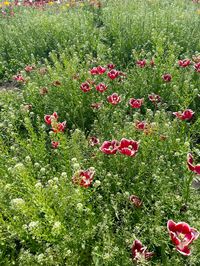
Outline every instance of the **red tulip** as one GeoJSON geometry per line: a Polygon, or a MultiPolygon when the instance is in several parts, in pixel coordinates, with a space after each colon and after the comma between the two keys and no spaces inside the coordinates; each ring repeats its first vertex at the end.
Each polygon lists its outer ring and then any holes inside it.
{"type": "Polygon", "coordinates": [[[119,72],[117,70],[113,69],[109,72],[107,73],[109,74],[107,74],[110,79],[112,80],[116,79],[119,75],[119,72]]]}
{"type": "Polygon", "coordinates": [[[121,98],[117,93],[113,93],[113,94],[107,97],[107,101],[112,104],[115,105],[121,102],[121,98]]]}
{"type": "Polygon", "coordinates": [[[81,84],[80,88],[83,92],[87,92],[91,90],[90,84],[87,82],[85,82],[81,84]]]}
{"type": "Polygon", "coordinates": [[[192,154],[190,152],[187,156],[187,164],[189,169],[196,174],[200,175],[200,164],[194,165],[193,162],[194,161],[193,158],[192,154]]]}
{"type": "Polygon", "coordinates": [[[72,179],[72,182],[75,184],[77,184],[81,186],[86,188],[89,187],[92,183],[94,177],[95,171],[90,169],[86,170],[81,170],[76,173],[75,174],[72,179]]]}
{"type": "Polygon", "coordinates": [[[46,115],[45,114],[44,119],[46,123],[46,124],[51,125],[52,121],[53,119],[53,121],[57,121],[58,117],[57,113],[55,112],[51,115],[46,115]]]}
{"type": "Polygon", "coordinates": [[[170,235],[171,239],[173,243],[176,247],[177,251],[181,253],[182,255],[189,256],[191,253],[190,248],[189,250],[188,245],[198,238],[199,234],[195,228],[191,228],[187,223],[183,222],[176,223],[172,220],[169,220],[167,223],[167,228],[170,235]]]}
{"type": "Polygon", "coordinates": [[[94,136],[89,138],[89,143],[91,146],[95,146],[99,144],[99,139],[94,136]]]}
{"type": "Polygon", "coordinates": [[[123,154],[127,156],[131,156],[131,157],[135,156],[138,151],[139,147],[139,142],[136,141],[123,138],[120,142],[120,144],[118,150],[121,154],[123,154]]]}
{"type": "Polygon", "coordinates": [[[107,87],[104,83],[101,83],[96,86],[96,90],[102,93],[107,90],[108,85],[107,87]]]}
{"type": "Polygon", "coordinates": [[[98,75],[98,71],[97,67],[93,67],[90,71],[91,74],[94,75],[98,75]]]}
{"type": "Polygon", "coordinates": [[[178,63],[180,67],[184,68],[190,65],[191,61],[189,59],[185,59],[183,60],[179,60],[178,63]]]}
{"type": "Polygon", "coordinates": [[[135,127],[137,130],[141,130],[142,131],[146,129],[147,127],[147,123],[144,121],[138,121],[138,119],[135,123],[135,127]]]}
{"type": "Polygon", "coordinates": [[[150,259],[154,254],[153,252],[148,252],[146,247],[142,245],[142,244],[139,240],[135,240],[132,245],[132,257],[134,261],[142,261],[150,259]]]}
{"type": "Polygon", "coordinates": [[[200,62],[196,64],[195,63],[194,67],[196,71],[196,72],[200,73],[200,62]]]}
{"type": "Polygon", "coordinates": [[[139,99],[131,98],[129,101],[130,106],[133,108],[140,108],[142,106],[144,99],[142,98],[143,99],[139,99]]]}
{"type": "Polygon", "coordinates": [[[139,197],[135,195],[131,195],[129,198],[132,203],[133,203],[135,207],[140,208],[142,206],[142,202],[140,198],[139,197]]]}
{"type": "Polygon", "coordinates": [[[119,142],[115,140],[111,141],[104,141],[101,147],[100,148],[101,151],[106,154],[116,154],[117,151],[119,146],[119,142]]]}
{"type": "Polygon", "coordinates": [[[182,111],[177,112],[173,112],[173,113],[178,119],[183,120],[189,120],[193,117],[194,113],[191,109],[186,109],[185,111],[181,112],[182,111]]]}
{"type": "Polygon", "coordinates": [[[111,70],[115,68],[115,65],[111,63],[107,65],[107,67],[110,71],[111,70]]]}
{"type": "Polygon", "coordinates": [[[164,74],[162,77],[165,82],[170,82],[172,78],[173,77],[169,74],[164,74]]]}
{"type": "Polygon", "coordinates": [[[146,66],[146,60],[145,59],[143,60],[138,60],[136,63],[138,67],[143,68],[146,66]]]}
{"type": "Polygon", "coordinates": [[[160,96],[153,93],[149,95],[148,96],[149,100],[154,103],[159,102],[161,101],[161,97],[160,96]]]}
{"type": "Polygon", "coordinates": [[[64,132],[64,131],[66,127],[66,121],[65,121],[61,123],[56,123],[52,126],[52,130],[56,133],[60,132],[64,132]]]}
{"type": "Polygon", "coordinates": [[[59,145],[59,142],[55,141],[53,141],[51,142],[52,148],[57,149],[59,145]]]}
{"type": "Polygon", "coordinates": [[[101,66],[98,66],[97,69],[99,75],[101,75],[105,73],[106,70],[107,69],[101,66]]]}

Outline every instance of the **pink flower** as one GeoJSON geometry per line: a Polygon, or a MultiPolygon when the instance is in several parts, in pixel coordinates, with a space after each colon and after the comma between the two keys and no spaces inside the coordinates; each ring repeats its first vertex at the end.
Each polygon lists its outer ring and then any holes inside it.
{"type": "Polygon", "coordinates": [[[147,123],[144,121],[138,121],[138,119],[135,123],[135,127],[137,130],[141,130],[142,131],[146,129],[147,127],[147,123]]]}
{"type": "Polygon", "coordinates": [[[100,150],[104,153],[109,155],[112,154],[116,154],[117,151],[119,146],[119,142],[115,140],[111,141],[104,141],[101,147],[100,146],[100,150]]]}
{"type": "Polygon", "coordinates": [[[89,143],[91,146],[95,146],[99,144],[99,139],[94,136],[93,136],[89,138],[89,143]]]}
{"type": "Polygon", "coordinates": [[[191,253],[190,248],[189,250],[188,245],[198,238],[199,234],[195,228],[191,228],[188,224],[184,222],[180,222],[176,223],[172,220],[169,220],[167,223],[167,228],[170,235],[171,239],[173,243],[176,247],[177,251],[181,253],[182,255],[189,256],[191,253]]]}
{"type": "Polygon", "coordinates": [[[90,186],[92,183],[94,177],[95,171],[90,169],[86,170],[81,170],[76,173],[75,174],[72,179],[72,182],[75,184],[77,184],[81,186],[86,188],[90,186]]]}
{"type": "Polygon", "coordinates": [[[129,100],[129,105],[133,108],[141,108],[142,105],[144,100],[142,97],[142,99],[138,99],[132,98],[129,100]]]}
{"type": "Polygon", "coordinates": [[[107,87],[104,83],[100,83],[96,86],[96,90],[102,93],[107,90],[107,87]]]}
{"type": "Polygon", "coordinates": [[[189,120],[193,117],[194,113],[191,109],[186,109],[185,111],[181,112],[182,111],[177,112],[173,112],[173,113],[178,119],[183,120],[189,120]]]}
{"type": "Polygon", "coordinates": [[[65,121],[61,123],[56,123],[52,126],[52,130],[56,133],[60,132],[64,132],[64,131],[66,127],[66,121],[65,121]]]}
{"type": "Polygon", "coordinates": [[[187,156],[187,163],[189,170],[190,170],[196,174],[200,175],[200,164],[194,165],[193,162],[194,162],[193,157],[191,153],[190,152],[187,156]]]}
{"type": "Polygon", "coordinates": [[[143,68],[146,66],[146,60],[145,59],[143,60],[138,60],[136,63],[138,67],[143,68]]]}
{"type": "Polygon", "coordinates": [[[139,142],[136,141],[123,138],[120,142],[120,144],[118,150],[120,153],[125,155],[128,156],[134,157],[138,151],[139,147],[139,142]]]}
{"type": "Polygon", "coordinates": [[[110,79],[112,80],[116,79],[119,75],[119,72],[117,70],[113,69],[109,72],[107,73],[109,74],[107,74],[110,79]]]}
{"type": "Polygon", "coordinates": [[[169,74],[164,74],[162,77],[165,82],[170,82],[172,78],[173,77],[169,74]]]}
{"type": "Polygon", "coordinates": [[[183,60],[179,60],[178,63],[180,67],[184,68],[190,65],[191,61],[189,59],[185,59],[183,60]]]}
{"type": "Polygon", "coordinates": [[[115,68],[115,65],[111,63],[107,65],[107,67],[110,71],[111,70],[115,68]]]}
{"type": "Polygon", "coordinates": [[[107,97],[107,101],[113,105],[115,105],[121,102],[121,98],[117,93],[113,93],[113,94],[107,97]]]}
{"type": "Polygon", "coordinates": [[[160,102],[161,101],[161,97],[160,96],[153,93],[149,95],[148,96],[149,100],[153,103],[160,102]]]}
{"type": "Polygon", "coordinates": [[[101,75],[105,73],[106,70],[107,69],[101,66],[98,66],[97,69],[99,75],[101,75]]]}
{"type": "Polygon", "coordinates": [[[29,73],[30,72],[35,69],[34,68],[33,66],[29,66],[29,65],[25,67],[24,70],[29,73]]]}
{"type": "Polygon", "coordinates": [[[93,67],[90,71],[91,75],[98,75],[98,71],[97,67],[93,67]]]}
{"type": "Polygon", "coordinates": [[[59,142],[55,141],[53,141],[51,142],[52,148],[57,149],[59,145],[59,142]]]}
{"type": "Polygon", "coordinates": [[[90,84],[87,82],[85,82],[81,84],[80,88],[83,92],[87,92],[91,90],[90,84]]]}
{"type": "Polygon", "coordinates": [[[57,121],[58,117],[57,113],[55,112],[51,115],[45,115],[44,118],[45,122],[47,125],[51,125],[52,121],[52,120],[57,121]]]}
{"type": "Polygon", "coordinates": [[[102,102],[98,102],[100,103],[93,103],[91,104],[91,108],[99,110],[98,109],[102,106],[102,102]]]}
{"type": "Polygon", "coordinates": [[[12,78],[19,83],[25,83],[26,81],[24,77],[20,74],[16,75],[12,78]]]}
{"type": "Polygon", "coordinates": [[[131,202],[132,203],[133,203],[135,207],[140,208],[142,206],[142,202],[140,198],[139,197],[135,195],[131,195],[129,198],[129,199],[131,202]]]}
{"type": "Polygon", "coordinates": [[[135,240],[132,245],[132,257],[134,261],[141,261],[150,259],[154,254],[153,252],[148,252],[146,247],[142,245],[142,244],[139,240],[135,240]]]}
{"type": "Polygon", "coordinates": [[[194,66],[196,72],[200,73],[200,61],[198,64],[197,62],[194,66]]]}

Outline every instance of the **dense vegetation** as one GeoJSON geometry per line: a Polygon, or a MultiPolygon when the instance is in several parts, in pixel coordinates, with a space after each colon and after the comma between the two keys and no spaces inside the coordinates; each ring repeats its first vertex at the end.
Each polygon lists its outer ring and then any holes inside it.
{"type": "Polygon", "coordinates": [[[151,265],[196,266],[200,265],[200,244],[196,229],[200,231],[199,209],[200,201],[198,175],[200,175],[200,116],[200,5],[189,0],[119,0],[97,1],[90,0],[80,2],[70,1],[63,3],[56,2],[23,4],[4,2],[0,5],[0,78],[2,86],[9,84],[18,88],[14,90],[0,90],[0,265],[44,265],[48,266],[63,265],[128,266],[134,263],[141,265],[151,265]],[[188,223],[187,230],[168,223],[169,220],[188,223]],[[182,243],[171,240],[169,234],[173,237],[173,231],[182,243]],[[135,248],[141,242],[147,249],[135,248]],[[187,248],[191,248],[191,255],[187,248]]]}

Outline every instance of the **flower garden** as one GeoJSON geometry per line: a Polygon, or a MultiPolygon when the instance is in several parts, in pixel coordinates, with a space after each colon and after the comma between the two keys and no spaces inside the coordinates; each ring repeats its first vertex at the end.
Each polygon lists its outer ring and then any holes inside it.
{"type": "Polygon", "coordinates": [[[0,2],[0,211],[0,265],[42,266],[127,266],[131,265],[178,266],[200,266],[200,93],[200,1],[184,0],[101,0],[69,1],[25,1],[0,2]]]}

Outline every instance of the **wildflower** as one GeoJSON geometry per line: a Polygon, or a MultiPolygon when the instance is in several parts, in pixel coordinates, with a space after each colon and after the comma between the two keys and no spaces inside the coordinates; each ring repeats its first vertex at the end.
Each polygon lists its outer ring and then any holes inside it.
{"type": "Polygon", "coordinates": [[[144,99],[142,98],[143,99],[139,99],[131,98],[129,101],[129,105],[133,108],[140,108],[142,106],[144,99]]]}
{"type": "Polygon", "coordinates": [[[189,59],[185,59],[183,60],[179,60],[178,63],[180,67],[184,68],[190,65],[191,61],[189,59]]]}
{"type": "Polygon", "coordinates": [[[190,152],[187,156],[187,163],[189,170],[190,170],[196,174],[200,175],[200,164],[194,165],[193,162],[194,161],[193,158],[192,154],[190,152]]]}
{"type": "Polygon", "coordinates": [[[89,138],[89,143],[91,146],[95,146],[99,144],[99,139],[94,136],[93,136],[89,138]]]}
{"type": "Polygon", "coordinates": [[[117,151],[119,146],[119,142],[115,140],[111,140],[113,141],[104,141],[101,147],[100,148],[101,151],[106,154],[116,154],[117,151]]]}
{"type": "Polygon", "coordinates": [[[89,187],[92,183],[94,176],[95,172],[94,170],[90,168],[91,169],[85,170],[81,170],[75,173],[75,174],[72,178],[72,182],[75,184],[77,184],[83,187],[89,187]]]}
{"type": "Polygon", "coordinates": [[[171,74],[164,74],[162,77],[165,82],[170,82],[172,78],[171,74]]]}
{"type": "Polygon", "coordinates": [[[45,115],[44,118],[45,122],[47,125],[51,125],[52,121],[53,120],[57,121],[58,117],[57,113],[55,112],[51,115],[45,115]]]}
{"type": "Polygon", "coordinates": [[[83,92],[87,92],[91,90],[90,84],[87,82],[83,82],[85,83],[82,83],[80,87],[83,92]]]}
{"type": "Polygon", "coordinates": [[[132,203],[133,203],[135,207],[140,208],[142,206],[142,202],[140,198],[139,197],[135,195],[131,195],[129,198],[129,199],[131,202],[132,203]]]}
{"type": "Polygon", "coordinates": [[[57,149],[59,145],[59,142],[55,141],[53,141],[51,142],[52,148],[57,149]]]}
{"type": "Polygon", "coordinates": [[[107,90],[108,85],[107,87],[104,83],[101,83],[96,86],[96,90],[102,93],[107,90]]]}
{"type": "Polygon", "coordinates": [[[149,95],[148,96],[149,100],[153,103],[160,102],[161,101],[161,97],[160,96],[153,93],[149,95]]]}
{"type": "Polygon", "coordinates": [[[136,63],[138,67],[143,68],[146,66],[146,60],[145,59],[143,60],[138,60],[136,63]]]}
{"type": "Polygon", "coordinates": [[[130,140],[125,138],[123,138],[120,142],[120,144],[118,150],[120,153],[125,155],[128,156],[134,157],[138,151],[139,147],[139,142],[136,141],[131,139],[130,140]]]}
{"type": "Polygon", "coordinates": [[[24,77],[20,74],[16,75],[12,78],[19,83],[25,83],[26,81],[24,77]]]}
{"type": "Polygon", "coordinates": [[[177,251],[181,253],[183,255],[188,256],[192,253],[191,252],[188,246],[190,244],[195,240],[198,238],[199,234],[195,228],[191,228],[188,224],[184,222],[180,222],[176,223],[172,220],[169,220],[167,223],[167,228],[170,235],[171,239],[173,243],[176,247],[177,251]]]}
{"type": "Polygon", "coordinates": [[[34,66],[29,66],[29,65],[25,67],[24,70],[29,73],[33,70],[34,70],[34,66]]]}
{"type": "Polygon", "coordinates": [[[177,112],[173,112],[173,113],[178,119],[183,120],[189,120],[193,117],[194,113],[191,109],[186,109],[185,111],[181,112],[182,111],[177,112]]]}
{"type": "Polygon", "coordinates": [[[121,102],[121,98],[117,93],[113,93],[113,94],[107,97],[107,101],[113,105],[115,105],[121,102]]]}
{"type": "Polygon", "coordinates": [[[96,109],[98,110],[102,105],[102,103],[100,102],[98,103],[93,103],[91,104],[91,108],[96,109]]]}
{"type": "Polygon", "coordinates": [[[140,121],[136,120],[134,124],[136,129],[139,130],[143,131],[144,130],[147,128],[147,123],[144,121],[140,121]]]}
{"type": "Polygon", "coordinates": [[[109,74],[107,74],[110,79],[112,80],[116,79],[119,75],[119,72],[117,70],[113,69],[109,72],[107,73],[109,74]]]}
{"type": "Polygon", "coordinates": [[[97,69],[99,75],[101,75],[105,73],[106,70],[107,69],[101,66],[98,66],[97,69]]]}
{"type": "Polygon", "coordinates": [[[43,96],[47,94],[48,92],[48,88],[46,87],[42,87],[44,88],[41,88],[39,92],[40,92],[40,95],[44,95],[43,96]]]}
{"type": "Polygon", "coordinates": [[[66,127],[66,121],[65,121],[61,123],[54,123],[56,124],[52,126],[52,129],[54,133],[64,132],[64,131],[66,127]]]}
{"type": "Polygon", "coordinates": [[[135,240],[132,245],[131,251],[132,249],[132,255],[133,261],[138,261],[147,260],[151,258],[154,254],[153,252],[148,252],[146,247],[142,245],[142,244],[139,240],[135,240]]]}
{"type": "Polygon", "coordinates": [[[97,67],[93,67],[90,71],[90,74],[93,75],[98,75],[98,71],[97,67]]]}
{"type": "Polygon", "coordinates": [[[115,65],[111,63],[107,65],[107,67],[110,71],[111,70],[115,68],[115,65]]]}
{"type": "Polygon", "coordinates": [[[195,71],[199,73],[200,73],[200,61],[198,64],[197,62],[194,66],[195,71]]]}

